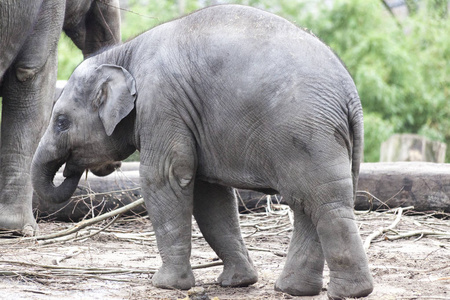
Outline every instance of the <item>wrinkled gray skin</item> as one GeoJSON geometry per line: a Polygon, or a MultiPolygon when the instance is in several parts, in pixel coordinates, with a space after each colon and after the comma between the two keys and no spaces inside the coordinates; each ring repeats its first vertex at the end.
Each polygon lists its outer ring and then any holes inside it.
{"type": "MultiPolygon", "coordinates": [[[[83,52],[86,57],[102,48],[120,42],[120,11],[95,0],[74,0],[69,1],[55,0],[0,0],[0,94],[3,98],[1,126],[0,171],[0,229],[9,229],[18,231],[25,235],[33,235],[37,227],[32,211],[32,191],[30,169],[33,154],[48,123],[52,109],[57,67],[57,44],[63,28],[66,33],[83,52]]],[[[107,1],[114,6],[118,7],[118,0],[107,1]]]]}
{"type": "Polygon", "coordinates": [[[372,290],[372,279],[353,214],[353,202],[363,143],[363,118],[358,94],[350,75],[332,51],[316,38],[279,17],[256,9],[233,5],[209,7],[186,17],[159,26],[122,45],[84,61],[74,72],[54,108],[50,125],[41,141],[33,161],[32,173],[34,188],[41,197],[57,202],[66,201],[76,187],[78,180],[85,169],[104,169],[139,149],[141,156],[141,184],[148,212],[154,227],[163,264],[152,280],[156,287],[187,289],[195,284],[189,260],[191,252],[191,219],[193,214],[205,238],[224,263],[224,269],[217,281],[224,286],[244,286],[257,282],[257,274],[242,239],[238,222],[237,205],[230,187],[281,193],[295,213],[294,230],[284,270],[276,283],[275,289],[294,295],[315,295],[321,291],[323,266],[325,259],[331,271],[328,292],[331,297],[356,297],[368,295],[372,290]],[[54,174],[64,162],[67,180],[56,188],[52,182],[54,174]]]}

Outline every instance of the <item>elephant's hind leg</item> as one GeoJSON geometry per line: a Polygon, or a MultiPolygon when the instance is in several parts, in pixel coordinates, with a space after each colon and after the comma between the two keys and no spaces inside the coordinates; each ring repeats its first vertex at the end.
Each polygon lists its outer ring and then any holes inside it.
{"type": "Polygon", "coordinates": [[[353,192],[351,178],[345,178],[322,184],[317,187],[314,202],[319,205],[313,205],[311,212],[311,218],[314,223],[321,242],[324,255],[330,270],[330,282],[328,286],[328,294],[331,299],[339,299],[345,297],[362,297],[371,293],[373,289],[373,280],[369,268],[367,259],[354,217],[353,208],[353,192]]]}
{"type": "Polygon", "coordinates": [[[314,225],[309,217],[302,212],[294,211],[294,229],[289,248],[286,263],[282,272],[275,284],[275,290],[281,291],[292,295],[303,296],[317,295],[321,292],[323,282],[322,275],[324,264],[324,258],[321,245],[314,225]]]}
{"type": "Polygon", "coordinates": [[[223,272],[218,279],[218,283],[224,286],[247,286],[257,281],[257,273],[250,258],[241,235],[239,224],[237,204],[231,189],[224,186],[197,181],[194,190],[194,215],[201,231],[206,240],[217,254],[224,261],[224,268],[223,272]]]}

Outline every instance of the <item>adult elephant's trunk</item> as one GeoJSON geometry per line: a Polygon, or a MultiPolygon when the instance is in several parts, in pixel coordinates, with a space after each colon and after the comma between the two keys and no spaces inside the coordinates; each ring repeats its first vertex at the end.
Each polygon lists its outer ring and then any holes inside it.
{"type": "Polygon", "coordinates": [[[71,172],[66,172],[68,168],[67,167],[64,175],[66,177],[62,183],[58,186],[54,185],[53,180],[58,169],[65,163],[67,158],[49,158],[49,153],[41,149],[40,145],[33,159],[31,170],[31,174],[33,187],[39,197],[44,200],[56,203],[61,203],[70,199],[78,185],[80,179],[83,173],[83,170],[78,170],[71,168],[71,172]]]}

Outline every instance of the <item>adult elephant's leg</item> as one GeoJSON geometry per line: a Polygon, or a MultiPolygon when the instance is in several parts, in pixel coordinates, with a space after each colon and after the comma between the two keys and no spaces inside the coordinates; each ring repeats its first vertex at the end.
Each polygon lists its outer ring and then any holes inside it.
{"type": "Polygon", "coordinates": [[[244,243],[239,226],[238,211],[236,200],[231,189],[220,185],[197,181],[195,185],[194,194],[194,215],[201,231],[206,240],[224,263],[224,268],[223,273],[219,276],[218,281],[222,286],[246,286],[257,282],[257,274],[244,243]]]}
{"type": "Polygon", "coordinates": [[[14,1],[0,1],[0,45],[1,50],[0,61],[0,83],[4,74],[11,65],[25,42],[29,34],[32,30],[34,23],[36,22],[40,7],[42,4],[42,0],[36,0],[34,1],[29,1],[24,5],[18,5],[18,3],[14,1]]]}
{"type": "Polygon", "coordinates": [[[16,65],[12,66],[5,75],[3,85],[3,92],[0,157],[0,228],[17,230],[26,235],[33,235],[37,227],[32,211],[32,190],[30,174],[30,167],[33,155],[48,122],[54,95],[54,88],[56,80],[57,56],[53,51],[49,56],[42,68],[33,76],[29,78],[18,80],[16,70],[16,65]]]}
{"type": "MultiPolygon", "coordinates": [[[[330,270],[330,282],[328,288],[328,294],[331,298],[354,297],[362,297],[370,294],[373,289],[373,280],[368,265],[368,261],[362,243],[355,220],[353,210],[353,192],[351,176],[345,177],[336,175],[334,179],[316,186],[313,204],[311,204],[311,218],[316,227],[321,242],[324,255],[330,270]]],[[[336,170],[329,169],[326,174],[337,174],[336,170]]],[[[342,168],[339,170],[346,170],[342,168]]]]}
{"type": "Polygon", "coordinates": [[[301,211],[294,209],[294,229],[289,248],[286,262],[284,268],[275,285],[275,289],[292,295],[301,296],[315,295],[319,294],[322,288],[323,280],[322,276],[324,265],[324,258],[321,244],[314,225],[309,217],[301,211]]]}

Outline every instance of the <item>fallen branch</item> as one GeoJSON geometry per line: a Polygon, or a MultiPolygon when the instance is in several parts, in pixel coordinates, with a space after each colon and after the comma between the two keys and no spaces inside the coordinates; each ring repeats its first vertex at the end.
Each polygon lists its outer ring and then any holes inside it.
{"type": "Polygon", "coordinates": [[[68,259],[73,258],[84,252],[78,249],[76,251],[72,251],[68,254],[61,258],[57,259],[53,259],[52,262],[54,265],[58,265],[63,261],[68,259]]]}
{"type": "Polygon", "coordinates": [[[75,241],[80,241],[78,240],[89,238],[94,236],[104,231],[108,228],[115,223],[120,216],[122,214],[119,214],[115,216],[112,221],[110,221],[107,225],[100,229],[86,236],[78,237],[73,240],[75,241]]]}
{"type": "Polygon", "coordinates": [[[82,229],[88,226],[98,223],[107,219],[114,216],[122,214],[144,203],[143,197],[127,205],[122,207],[100,215],[94,218],[84,220],[78,223],[74,226],[66,230],[62,231],[52,234],[41,236],[34,237],[34,239],[39,240],[44,240],[51,239],[71,234],[77,232],[82,229]]]}
{"type": "MultiPolygon", "coordinates": [[[[32,263],[20,261],[15,261],[1,260],[0,264],[6,264],[19,266],[32,267],[44,269],[48,271],[53,273],[62,274],[61,271],[67,271],[80,273],[91,274],[111,274],[118,273],[116,274],[127,273],[155,273],[157,269],[150,269],[142,270],[134,269],[112,268],[94,268],[74,267],[54,265],[49,265],[32,263]]],[[[22,272],[20,271],[9,271],[12,272],[22,272]]]]}
{"type": "Polygon", "coordinates": [[[219,261],[214,262],[210,263],[201,264],[192,266],[192,268],[193,270],[198,269],[202,269],[212,267],[219,266],[223,265],[223,262],[219,260],[219,261]]]}
{"type": "MultiPolygon", "coordinates": [[[[20,266],[26,267],[27,271],[17,270],[0,270],[0,276],[16,276],[39,277],[47,278],[51,276],[68,276],[93,275],[116,274],[152,274],[156,273],[157,269],[142,269],[114,268],[94,268],[74,267],[54,265],[37,264],[33,263],[18,261],[1,260],[0,264],[20,266]],[[38,272],[27,270],[32,267],[41,269],[38,272]]],[[[192,270],[214,267],[223,265],[223,261],[216,261],[216,262],[201,264],[192,266],[192,270]]],[[[111,280],[110,278],[105,280],[111,280]]]]}
{"type": "MultiPolygon", "coordinates": [[[[144,202],[143,198],[141,198],[127,205],[111,211],[107,213],[102,214],[94,218],[84,220],[78,223],[72,227],[52,234],[45,235],[33,237],[25,237],[20,239],[20,241],[36,241],[49,240],[71,235],[87,227],[105,220],[112,217],[122,214],[138,206],[143,204],[144,202]]],[[[14,239],[12,240],[6,240],[0,241],[0,244],[9,244],[18,242],[14,239]]]]}
{"type": "Polygon", "coordinates": [[[393,236],[386,236],[386,239],[390,240],[394,240],[411,237],[416,236],[421,236],[419,237],[431,235],[434,236],[438,236],[442,238],[450,239],[450,232],[441,232],[425,230],[415,230],[417,231],[412,231],[404,233],[398,233],[397,235],[393,236]]]}
{"type": "Polygon", "coordinates": [[[246,248],[251,251],[255,251],[268,252],[280,257],[286,257],[287,255],[288,254],[284,251],[276,251],[269,249],[256,247],[252,247],[250,246],[246,248]]]}
{"type": "Polygon", "coordinates": [[[403,208],[399,207],[397,210],[397,216],[393,223],[389,226],[385,228],[381,227],[377,230],[376,230],[366,238],[366,239],[363,246],[365,251],[367,252],[373,239],[385,233],[394,229],[400,221],[403,212],[403,208]]]}

